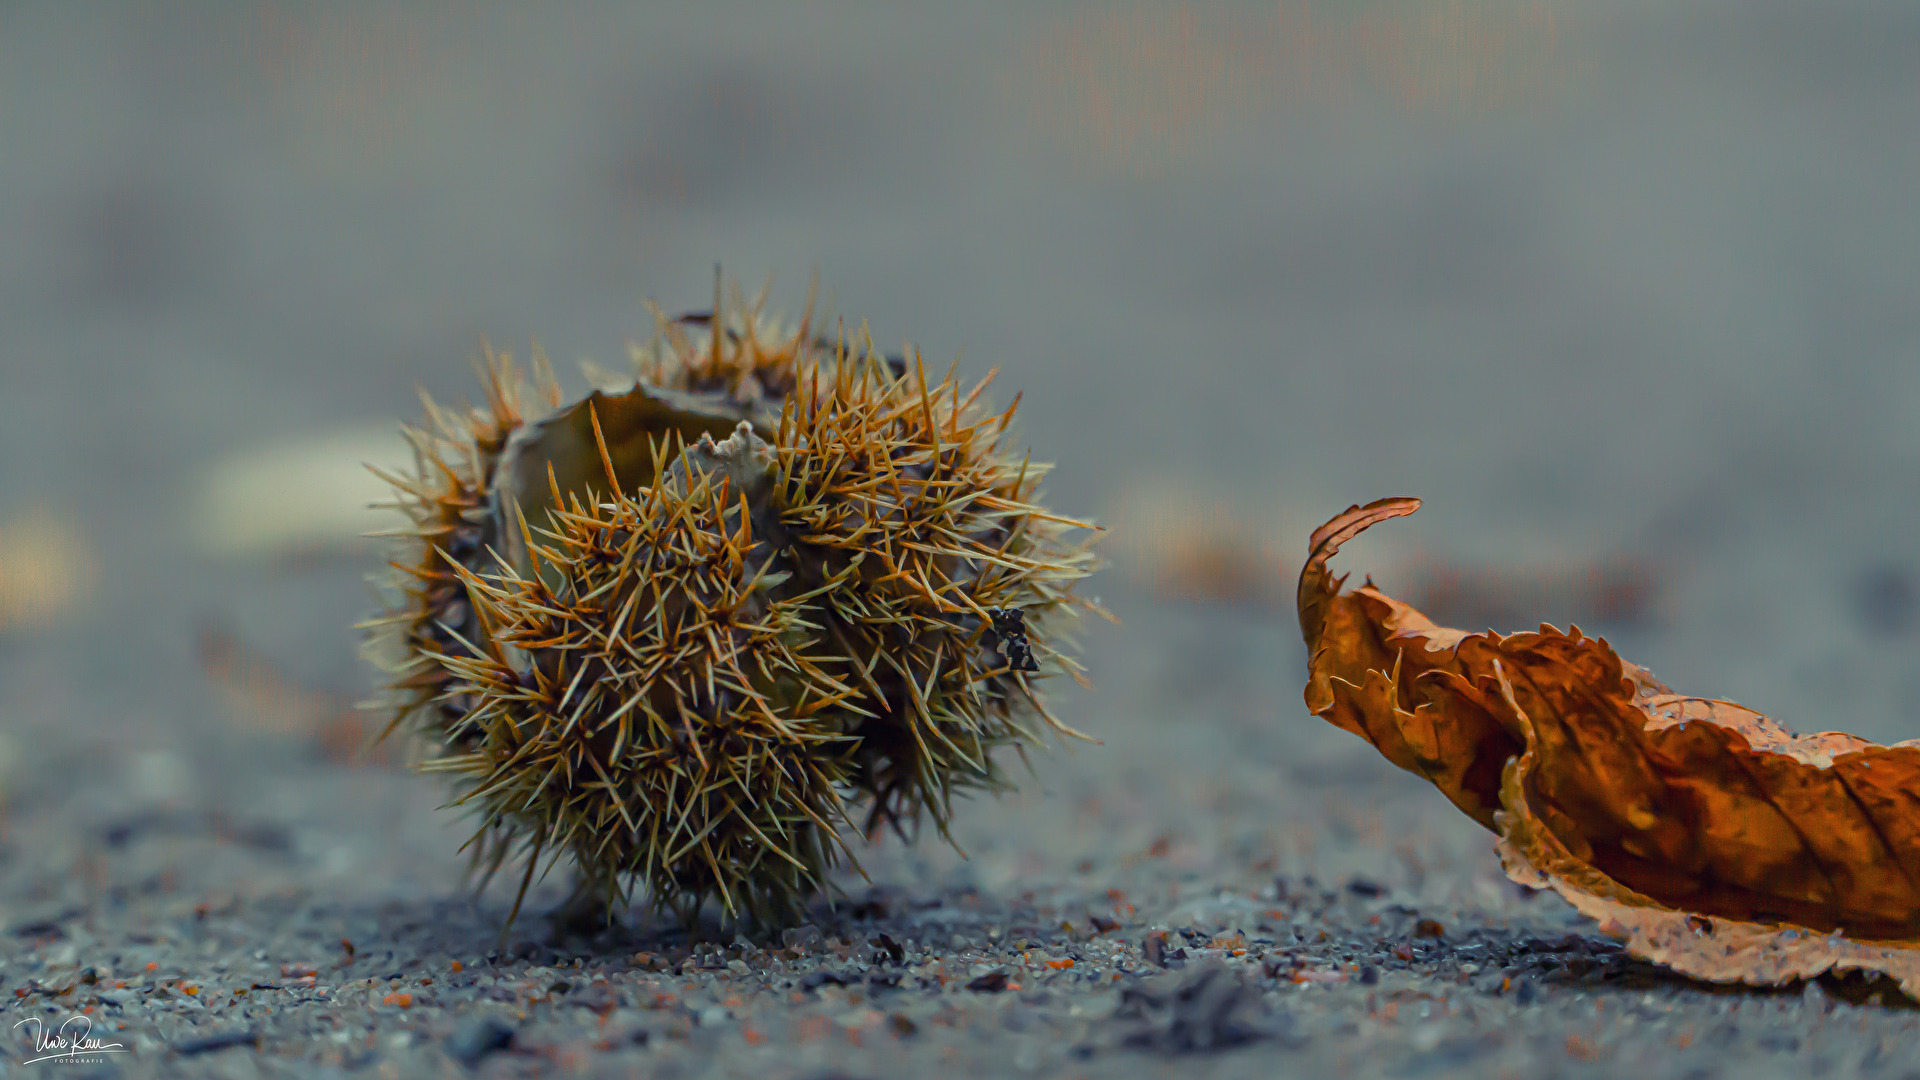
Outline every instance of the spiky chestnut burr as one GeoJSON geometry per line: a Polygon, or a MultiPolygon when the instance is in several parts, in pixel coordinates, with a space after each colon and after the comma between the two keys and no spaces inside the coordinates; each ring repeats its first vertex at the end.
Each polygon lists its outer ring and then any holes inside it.
{"type": "Polygon", "coordinates": [[[469,655],[444,661],[475,704],[451,730],[452,741],[475,749],[437,759],[429,767],[458,774],[482,817],[481,845],[495,867],[517,839],[532,839],[529,875],[542,850],[566,851],[581,873],[580,898],[608,911],[625,903],[629,883],[642,883],[655,904],[691,916],[708,896],[762,924],[787,921],[819,886],[843,845],[841,790],[848,786],[847,701],[856,691],[824,672],[804,600],[782,599],[775,544],[753,517],[773,469],[769,449],[744,421],[719,445],[705,434],[669,467],[656,457],[657,483],[632,495],[615,488],[609,502],[573,496],[551,514],[545,544],[524,536],[533,572],[525,576],[503,562],[495,576],[459,569],[486,633],[469,655]]]}
{"type": "MultiPolygon", "coordinates": [[[[445,742],[473,702],[448,693],[453,676],[438,656],[461,653],[481,635],[455,569],[485,570],[491,564],[486,552],[515,540],[509,517],[522,494],[536,493],[546,485],[544,466],[552,462],[571,490],[582,490],[599,469],[581,408],[561,411],[562,393],[543,356],[535,354],[531,383],[508,356],[487,349],[480,373],[485,393],[483,405],[454,410],[423,396],[424,422],[402,430],[415,455],[412,471],[400,477],[375,470],[392,487],[409,526],[387,534],[403,541],[387,585],[392,600],[384,613],[363,623],[369,658],[391,677],[379,706],[391,715],[381,738],[410,727],[433,743],[445,742]],[[531,442],[543,447],[546,461],[528,459],[518,447],[531,442]]],[[[602,409],[630,471],[644,472],[649,437],[727,433],[743,417],[773,424],[779,402],[764,400],[764,385],[791,385],[791,371],[834,354],[832,345],[811,332],[813,294],[796,329],[762,317],[765,293],[724,310],[717,286],[714,311],[669,319],[653,308],[657,328],[652,342],[632,349],[636,377],[602,409]],[[727,334],[688,338],[681,325],[726,326],[727,334]]]]}
{"type": "MultiPolygon", "coordinates": [[[[424,424],[401,429],[414,454],[413,470],[402,477],[374,469],[395,491],[394,507],[408,515],[409,526],[382,535],[402,538],[404,551],[390,563],[389,591],[394,600],[385,612],[358,625],[367,633],[367,656],[391,677],[385,697],[375,704],[391,714],[381,740],[410,725],[435,744],[448,740],[448,725],[462,718],[471,704],[448,694],[455,677],[439,656],[465,651],[464,643],[480,636],[458,569],[479,564],[495,535],[492,489],[500,457],[511,435],[525,423],[530,392],[509,356],[488,351],[481,372],[486,405],[459,410],[442,407],[423,394],[424,424]]],[[[536,358],[535,373],[549,406],[559,405],[559,391],[543,361],[536,358]]]]}
{"type": "Polygon", "coordinates": [[[998,450],[1019,401],[995,416],[977,405],[993,374],[965,393],[950,373],[932,388],[918,362],[908,375],[869,362],[808,371],[785,406],[775,444],[781,467],[774,502],[791,541],[788,558],[802,588],[815,590],[825,636],[848,660],[844,677],[868,691],[862,700],[872,714],[853,729],[860,740],[858,786],[867,794],[867,831],[889,824],[906,836],[925,815],[947,839],[953,796],[959,790],[1004,786],[992,751],[1039,741],[1027,719],[1035,716],[1060,733],[1084,738],[1052,717],[1029,679],[1039,671],[1063,671],[1084,682],[1077,664],[1048,641],[1059,620],[1095,606],[1071,593],[1073,583],[1091,572],[1095,558],[1085,543],[1068,542],[1069,531],[1090,525],[1048,513],[1038,504],[1036,487],[1049,468],[998,450]]]}
{"type": "MultiPolygon", "coordinates": [[[[1033,740],[1032,715],[1059,729],[1027,680],[1035,668],[1074,671],[1049,641],[1049,624],[1087,603],[1071,596],[1072,582],[1093,568],[1089,551],[1064,539],[1079,523],[1047,514],[1032,500],[1042,468],[997,452],[1012,411],[990,417],[948,377],[934,388],[896,359],[834,349],[801,330],[785,337],[759,329],[754,310],[737,323],[712,314],[705,342],[693,343],[668,319],[629,390],[604,389],[536,421],[522,417],[514,395],[489,393],[491,409],[461,427],[436,410],[433,449],[473,447],[464,471],[426,454],[418,475],[398,484],[418,523],[415,558],[400,565],[412,589],[390,618],[406,655],[394,717],[448,750],[437,766],[466,776],[462,800],[482,812],[475,858],[491,872],[515,846],[572,856],[585,895],[618,901],[637,879],[657,903],[687,911],[711,894],[731,913],[776,922],[795,911],[845,849],[834,826],[845,802],[864,807],[869,829],[887,823],[906,832],[927,812],[945,834],[955,790],[1001,784],[992,750],[1033,740]],[[582,643],[616,647],[603,610],[559,601],[616,596],[660,612],[754,611],[759,633],[727,647],[711,631],[705,660],[683,650],[638,684],[582,643]],[[631,517],[645,506],[767,554],[754,589],[710,577],[672,589],[617,584],[636,562],[606,559],[618,519],[633,552],[679,542],[631,517]],[[748,772],[712,773],[702,733],[784,777],[797,768],[818,783],[776,788],[786,798],[765,822],[711,797],[663,803],[665,791],[724,792],[748,772]],[[788,674],[768,685],[732,678],[742,699],[657,698],[678,671],[711,670],[735,649],[788,674]],[[773,462],[771,474],[726,472],[737,507],[705,506],[714,489],[685,471],[693,463],[717,464],[720,446],[773,462]],[[653,842],[663,821],[697,829],[701,852],[653,842]],[[449,519],[472,531],[482,551],[440,547],[449,519]],[[643,752],[630,729],[639,714],[666,743],[643,752]],[[746,716],[783,721],[749,739],[746,716]],[[625,758],[653,752],[652,774],[625,758]],[[673,788],[700,776],[720,787],[673,788]]],[[[664,647],[627,640],[619,647],[664,657],[664,647]]],[[[517,385],[498,364],[494,381],[517,385]]]]}

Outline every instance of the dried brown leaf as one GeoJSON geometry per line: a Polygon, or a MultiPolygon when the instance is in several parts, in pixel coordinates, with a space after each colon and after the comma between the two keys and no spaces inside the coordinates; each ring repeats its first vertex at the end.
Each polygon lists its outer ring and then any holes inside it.
{"type": "Polygon", "coordinates": [[[1775,721],[1736,704],[1676,694],[1600,640],[1542,625],[1538,632],[1472,634],[1439,626],[1368,583],[1345,595],[1326,565],[1342,544],[1378,522],[1416,511],[1417,499],[1393,498],[1351,508],[1313,534],[1297,601],[1311,662],[1306,699],[1311,712],[1366,739],[1397,765],[1427,778],[1458,807],[1495,833],[1508,875],[1525,884],[1554,889],[1640,955],[1697,978],[1771,985],[1835,969],[1883,972],[1920,998],[1920,739],[1883,747],[1841,732],[1795,737],[1775,721]]]}

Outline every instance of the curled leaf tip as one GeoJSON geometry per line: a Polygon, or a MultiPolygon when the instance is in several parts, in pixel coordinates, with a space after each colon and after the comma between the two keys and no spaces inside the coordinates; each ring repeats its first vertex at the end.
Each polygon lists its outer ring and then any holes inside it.
{"type": "Polygon", "coordinates": [[[1364,505],[1354,504],[1315,531],[1310,540],[1310,548],[1317,554],[1323,550],[1329,559],[1344,542],[1373,525],[1390,518],[1409,515],[1421,508],[1422,502],[1419,498],[1410,496],[1392,496],[1379,499],[1364,505]]]}
{"type": "Polygon", "coordinates": [[[1414,497],[1398,496],[1379,499],[1365,505],[1351,506],[1315,531],[1309,540],[1309,555],[1298,584],[1298,600],[1302,629],[1310,648],[1314,647],[1320,626],[1313,617],[1324,611],[1324,601],[1337,594],[1344,577],[1333,580],[1328,570],[1328,563],[1345,543],[1374,525],[1393,518],[1410,515],[1420,508],[1422,501],[1414,497]]]}

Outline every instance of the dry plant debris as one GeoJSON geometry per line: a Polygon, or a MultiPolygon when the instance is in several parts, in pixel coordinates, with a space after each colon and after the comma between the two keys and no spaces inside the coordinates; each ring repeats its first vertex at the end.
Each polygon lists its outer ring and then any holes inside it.
{"type": "Polygon", "coordinates": [[[423,767],[452,775],[481,823],[472,847],[485,874],[525,853],[527,875],[564,857],[577,870],[576,914],[613,913],[639,884],[652,903],[689,919],[711,898],[730,916],[770,926],[795,920],[836,863],[851,855],[850,825],[912,833],[926,820],[945,836],[955,793],[1006,786],[993,752],[1037,744],[1044,729],[1077,736],[1048,712],[1033,681],[1049,673],[1081,677],[1058,631],[1062,619],[1096,607],[1071,591],[1095,564],[1080,522],[1047,512],[1037,489],[1048,468],[1002,448],[1014,410],[988,411],[981,402],[986,385],[929,379],[923,365],[813,335],[811,309],[795,329],[760,318],[761,299],[725,308],[717,281],[713,311],[665,319],[650,347],[636,348],[627,383],[593,372],[600,389],[569,405],[539,362],[534,393],[504,358],[489,359],[485,407],[459,411],[428,404],[428,425],[408,433],[419,458],[411,473],[389,477],[408,516],[392,609],[370,625],[394,672],[391,730],[414,731],[442,750],[423,767]]]}
{"type": "Polygon", "coordinates": [[[198,651],[203,672],[223,699],[232,718],[254,730],[275,732],[310,744],[324,759],[340,764],[387,764],[398,742],[370,745],[377,732],[369,714],[344,695],[299,684],[270,659],[249,646],[221,625],[203,626],[198,651]]]}
{"type": "Polygon", "coordinates": [[[36,628],[69,613],[83,601],[99,573],[82,530],[71,520],[42,508],[21,515],[0,526],[0,631],[36,628]]]}
{"type": "Polygon", "coordinates": [[[1127,569],[1156,599],[1183,600],[1278,611],[1287,603],[1290,583],[1272,569],[1285,561],[1276,536],[1284,534],[1277,523],[1255,520],[1225,500],[1210,503],[1179,494],[1149,488],[1129,493],[1116,514],[1122,530],[1127,569]]]}
{"type": "Polygon", "coordinates": [[[1920,739],[1883,747],[1840,732],[1795,737],[1773,720],[1736,704],[1678,694],[1576,627],[1504,635],[1445,629],[1370,583],[1346,594],[1326,565],[1344,543],[1381,521],[1415,512],[1418,499],[1390,498],[1347,510],[1314,533],[1297,592],[1301,628],[1311,656],[1306,699],[1310,712],[1367,740],[1396,765],[1427,778],[1461,810],[1498,835],[1497,849],[1509,876],[1526,885],[1552,888],[1637,955],[1700,979],[1768,986],[1850,968],[1887,975],[1920,998],[1920,739]]]}

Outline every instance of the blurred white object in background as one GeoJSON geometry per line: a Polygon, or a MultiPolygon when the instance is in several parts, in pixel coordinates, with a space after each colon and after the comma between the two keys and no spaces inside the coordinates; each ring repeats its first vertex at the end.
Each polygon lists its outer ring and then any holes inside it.
{"type": "Polygon", "coordinates": [[[292,437],[232,454],[207,470],[200,479],[189,526],[196,548],[214,556],[278,557],[351,553],[365,543],[364,534],[405,524],[404,514],[375,505],[391,501],[391,489],[368,469],[369,464],[391,471],[410,461],[411,451],[395,425],[381,424],[292,437]]]}

